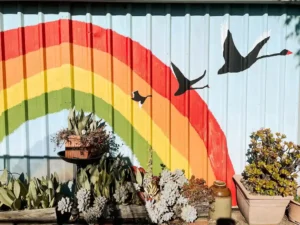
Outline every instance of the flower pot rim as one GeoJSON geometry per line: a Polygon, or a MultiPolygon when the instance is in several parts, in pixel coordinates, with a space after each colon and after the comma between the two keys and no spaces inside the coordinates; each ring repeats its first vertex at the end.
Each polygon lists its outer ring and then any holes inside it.
{"type": "Polygon", "coordinates": [[[288,196],[284,197],[280,196],[276,196],[258,195],[254,195],[249,192],[244,186],[241,182],[242,176],[240,175],[234,175],[233,178],[235,182],[240,189],[246,197],[246,198],[252,200],[250,199],[257,200],[293,200],[294,197],[292,196],[288,196]]]}
{"type": "Polygon", "coordinates": [[[300,206],[300,203],[298,202],[293,199],[292,198],[291,202],[299,206],[300,206]]]}

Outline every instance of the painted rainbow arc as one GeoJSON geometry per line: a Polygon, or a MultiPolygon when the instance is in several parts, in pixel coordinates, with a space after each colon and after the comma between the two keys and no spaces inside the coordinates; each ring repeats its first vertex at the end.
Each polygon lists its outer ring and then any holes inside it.
{"type": "Polygon", "coordinates": [[[35,118],[70,107],[70,101],[80,108],[82,107],[87,111],[95,110],[98,116],[103,118],[114,127],[116,133],[133,149],[139,149],[135,153],[144,167],[147,160],[147,144],[151,142],[155,152],[155,167],[157,172],[161,161],[172,169],[179,168],[185,169],[189,175],[193,174],[206,179],[210,185],[215,179],[226,181],[233,194],[233,205],[236,205],[234,184],[232,178],[234,171],[227,149],[226,137],[213,115],[196,91],[190,91],[180,96],[173,96],[178,84],[169,67],[165,65],[148,50],[136,42],[111,30],[87,23],[69,20],[60,20],[6,31],[2,32],[0,39],[2,56],[0,55],[1,64],[0,95],[0,141],[27,120],[35,118]],[[152,94],[152,99],[145,103],[141,110],[136,103],[131,101],[131,90],[138,90],[142,94],[152,94]],[[14,118],[20,111],[24,112],[26,106],[31,111],[26,118],[19,118],[10,123],[5,128],[5,117],[14,118]],[[37,107],[47,103],[48,109],[41,109],[37,107]],[[144,123],[152,127],[151,131],[144,123]],[[131,133],[134,138],[132,142],[131,133]]]}

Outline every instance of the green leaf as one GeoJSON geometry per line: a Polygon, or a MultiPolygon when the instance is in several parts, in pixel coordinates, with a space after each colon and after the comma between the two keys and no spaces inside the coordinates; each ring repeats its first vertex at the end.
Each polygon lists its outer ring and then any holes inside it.
{"type": "Polygon", "coordinates": [[[56,193],[60,193],[61,189],[61,184],[59,184],[56,190],[56,193]]]}
{"type": "Polygon", "coordinates": [[[16,180],[14,182],[14,186],[13,191],[16,198],[19,198],[20,197],[21,189],[19,182],[16,180]]]}
{"type": "Polygon", "coordinates": [[[44,200],[42,200],[41,203],[43,209],[47,208],[48,204],[46,203],[49,203],[44,200]]]}
{"type": "Polygon", "coordinates": [[[53,198],[50,203],[49,206],[50,208],[54,206],[55,200],[55,198],[53,198]]]}
{"type": "Polygon", "coordinates": [[[50,180],[48,180],[48,188],[50,189],[54,189],[54,186],[52,181],[50,180]]]}
{"type": "Polygon", "coordinates": [[[7,187],[8,189],[12,191],[13,189],[13,180],[9,180],[7,187]]]}
{"type": "Polygon", "coordinates": [[[0,177],[0,183],[3,184],[7,184],[8,178],[8,173],[7,169],[4,169],[2,175],[0,177]]]}
{"type": "Polygon", "coordinates": [[[21,208],[21,200],[19,199],[15,199],[15,201],[13,203],[13,208],[16,210],[20,210],[21,208]]]}
{"type": "Polygon", "coordinates": [[[99,172],[97,168],[98,167],[95,167],[91,168],[91,176],[90,180],[91,178],[91,183],[94,184],[98,181],[99,177],[99,172]]]}
{"type": "Polygon", "coordinates": [[[142,185],[143,181],[142,175],[137,167],[136,174],[136,180],[139,185],[142,185]]]}
{"type": "Polygon", "coordinates": [[[54,173],[54,177],[57,183],[59,183],[59,177],[57,173],[55,171],[54,173]]]}
{"type": "Polygon", "coordinates": [[[34,201],[37,201],[37,191],[36,190],[34,181],[30,181],[30,185],[29,186],[30,192],[34,201]]]}
{"type": "Polygon", "coordinates": [[[19,183],[20,187],[20,195],[24,197],[25,197],[28,191],[28,190],[24,183],[19,180],[16,181],[19,183]]]}
{"type": "Polygon", "coordinates": [[[1,204],[3,204],[9,207],[10,208],[12,208],[12,205],[14,201],[14,198],[11,198],[8,193],[7,190],[2,187],[0,187],[0,200],[1,204]]]}

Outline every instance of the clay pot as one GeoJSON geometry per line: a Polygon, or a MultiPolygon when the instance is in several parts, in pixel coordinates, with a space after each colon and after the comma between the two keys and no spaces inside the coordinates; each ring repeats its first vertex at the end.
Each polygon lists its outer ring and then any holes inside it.
{"type": "Polygon", "coordinates": [[[65,157],[68,158],[72,158],[85,159],[89,158],[90,148],[90,146],[88,145],[84,146],[81,141],[80,136],[74,135],[70,135],[67,141],[65,141],[65,157]]]}
{"type": "MultiPolygon", "coordinates": [[[[294,200],[291,200],[291,201],[288,208],[288,216],[289,220],[297,224],[300,224],[300,203],[294,200]]],[[[299,197],[300,193],[300,185],[297,190],[297,194],[299,197]]]]}
{"type": "Polygon", "coordinates": [[[215,181],[213,185],[209,188],[213,191],[213,193],[215,200],[212,204],[212,208],[209,212],[209,215],[212,220],[216,220],[220,218],[231,218],[232,207],[232,203],[231,192],[229,188],[227,188],[226,183],[222,181],[215,181]]]}
{"type": "Polygon", "coordinates": [[[300,224],[300,203],[293,200],[292,200],[289,205],[288,212],[288,216],[289,220],[297,224],[300,224]]]}
{"type": "Polygon", "coordinates": [[[244,186],[241,182],[242,175],[235,175],[233,178],[236,184],[237,190],[237,200],[238,206],[242,215],[244,216],[246,220],[249,225],[254,225],[265,224],[272,225],[279,224],[283,218],[285,213],[286,208],[289,203],[293,198],[293,196],[281,197],[283,196],[272,196],[256,195],[252,195],[244,186]]]}

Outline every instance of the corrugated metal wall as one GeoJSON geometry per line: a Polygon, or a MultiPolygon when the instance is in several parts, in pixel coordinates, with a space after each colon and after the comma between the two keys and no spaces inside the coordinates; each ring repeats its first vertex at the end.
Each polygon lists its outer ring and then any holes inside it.
{"type": "MultiPolygon", "coordinates": [[[[188,175],[196,174],[205,178],[211,183],[214,179],[230,177],[232,173],[241,173],[247,161],[245,155],[251,132],[262,127],[269,127],[276,131],[284,132],[290,140],[299,142],[299,56],[299,8],[273,5],[222,5],[116,4],[74,4],[2,3],[0,7],[1,51],[0,102],[0,168],[6,167],[13,172],[25,172],[36,177],[57,170],[64,179],[72,177],[72,165],[64,164],[57,156],[50,136],[66,125],[67,110],[73,103],[87,111],[97,111],[97,116],[105,118],[118,136],[118,141],[124,144],[121,151],[137,165],[145,165],[147,160],[147,145],[152,144],[155,150],[156,173],[161,162],[172,168],[180,167],[186,170],[188,175]],[[237,50],[245,57],[250,51],[258,38],[271,37],[259,52],[259,56],[278,53],[285,48],[293,55],[281,55],[258,60],[249,68],[233,73],[217,74],[224,63],[223,52],[224,42],[228,36],[226,26],[230,31],[237,50]],[[191,81],[206,72],[205,77],[193,87],[199,87],[209,84],[209,88],[188,91],[179,96],[174,95],[178,85],[171,67],[171,61],[191,81]],[[143,95],[152,94],[139,110],[138,103],[130,100],[130,93],[137,90],[143,95]]],[[[230,49],[228,55],[231,61],[238,61],[230,49]]]]}

